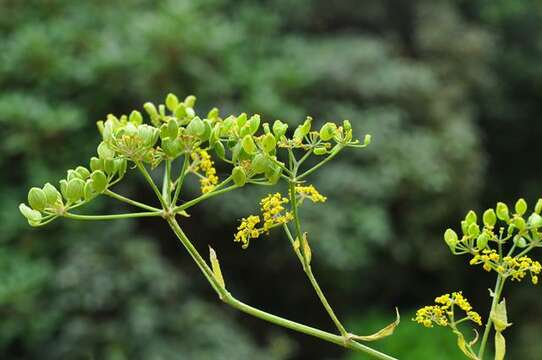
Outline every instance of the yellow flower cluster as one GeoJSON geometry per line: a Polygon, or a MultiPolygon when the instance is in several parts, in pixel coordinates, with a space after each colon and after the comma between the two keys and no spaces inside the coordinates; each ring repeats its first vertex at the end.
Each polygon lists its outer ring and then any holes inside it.
{"type": "Polygon", "coordinates": [[[295,189],[296,193],[300,195],[302,199],[307,198],[308,198],[315,203],[320,202],[324,202],[328,199],[325,196],[321,195],[313,185],[309,185],[307,186],[296,186],[295,189]]]}
{"type": "Polygon", "coordinates": [[[280,193],[276,193],[274,194],[270,194],[264,198],[260,202],[261,209],[263,216],[264,222],[263,227],[263,231],[268,232],[272,227],[286,223],[293,219],[293,216],[291,212],[287,212],[283,213],[285,209],[283,205],[287,203],[289,199],[282,197],[280,193]]]}
{"type": "Polygon", "coordinates": [[[476,254],[470,261],[470,265],[483,264],[484,270],[489,271],[494,270],[505,277],[510,277],[514,280],[521,281],[526,275],[528,271],[531,276],[531,280],[533,284],[538,284],[538,276],[542,270],[542,265],[537,261],[532,260],[530,257],[526,256],[516,257],[506,256],[501,260],[496,250],[484,249],[481,254],[476,254]]]}
{"type": "Polygon", "coordinates": [[[494,269],[498,266],[498,262],[500,258],[496,250],[492,249],[484,249],[481,254],[477,254],[469,261],[470,265],[483,264],[483,269],[489,272],[494,269]]]}
{"type": "Polygon", "coordinates": [[[196,149],[191,155],[192,160],[197,163],[196,164],[193,171],[197,173],[199,172],[203,173],[200,182],[201,189],[202,193],[207,193],[212,191],[218,183],[219,179],[216,173],[217,173],[210,155],[206,150],[196,149]]]}
{"type": "Polygon", "coordinates": [[[531,276],[532,284],[538,284],[538,275],[542,271],[542,267],[540,263],[531,259],[530,257],[526,256],[522,256],[517,258],[508,256],[503,258],[504,270],[504,275],[509,276],[514,280],[521,281],[525,277],[527,272],[529,272],[531,276]]]}
{"type": "Polygon", "coordinates": [[[480,315],[476,312],[472,310],[472,307],[466,298],[462,294],[461,292],[454,292],[451,294],[445,294],[435,298],[435,303],[438,305],[426,306],[418,310],[416,313],[415,321],[427,327],[433,327],[433,323],[434,323],[440,326],[447,326],[449,323],[449,316],[453,315],[453,305],[457,306],[466,313],[468,319],[481,326],[482,323],[480,315]]]}
{"type": "Polygon", "coordinates": [[[240,224],[237,229],[239,231],[235,234],[234,241],[237,242],[242,242],[243,249],[245,249],[249,246],[250,239],[254,238],[258,238],[260,236],[261,230],[256,227],[260,222],[260,217],[252,215],[242,219],[240,224]]]}
{"type": "Polygon", "coordinates": [[[261,221],[261,216],[251,215],[246,218],[241,219],[241,223],[238,227],[234,239],[234,241],[243,243],[242,248],[245,249],[249,246],[250,239],[258,238],[261,234],[266,233],[273,227],[284,224],[292,220],[293,216],[291,212],[285,210],[284,204],[288,203],[288,199],[283,197],[280,193],[276,193],[268,195],[260,201],[261,211],[263,219],[263,225],[258,227],[261,221]]]}
{"type": "Polygon", "coordinates": [[[425,306],[425,307],[418,309],[416,313],[415,321],[427,327],[433,327],[433,323],[434,323],[440,326],[448,326],[448,319],[445,311],[439,306],[425,306]]]}

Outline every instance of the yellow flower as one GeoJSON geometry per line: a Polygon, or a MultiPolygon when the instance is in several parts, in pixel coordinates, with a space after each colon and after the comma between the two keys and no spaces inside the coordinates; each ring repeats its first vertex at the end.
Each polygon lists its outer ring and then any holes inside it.
{"type": "Polygon", "coordinates": [[[324,202],[328,199],[327,198],[319,193],[313,185],[310,185],[306,186],[296,186],[295,189],[296,193],[297,193],[301,196],[301,200],[308,198],[314,203],[319,202],[324,202]]]}
{"type": "Polygon", "coordinates": [[[212,191],[218,183],[219,179],[211,157],[207,151],[199,148],[192,152],[191,157],[194,162],[193,172],[198,173],[202,172],[201,176],[200,183],[202,193],[207,193],[212,191]]]}
{"type": "Polygon", "coordinates": [[[414,320],[419,323],[426,327],[433,327],[433,323],[434,323],[440,326],[448,326],[448,319],[445,311],[439,306],[435,305],[433,306],[426,306],[422,308],[417,310],[414,320]]]}
{"type": "Polygon", "coordinates": [[[245,250],[248,247],[250,239],[259,237],[262,231],[256,227],[261,221],[259,216],[252,215],[247,218],[241,219],[241,224],[237,227],[238,232],[235,234],[234,241],[237,242],[242,242],[242,246],[245,250]]]}
{"type": "Polygon", "coordinates": [[[472,310],[472,307],[466,298],[462,294],[462,292],[454,292],[450,294],[445,294],[435,298],[435,302],[437,305],[426,306],[420,309],[416,312],[416,316],[413,320],[427,327],[433,327],[433,323],[442,326],[446,326],[449,324],[450,320],[454,318],[454,306],[456,306],[465,312],[468,319],[479,325],[482,324],[480,315],[476,312],[472,310]]]}
{"type": "Polygon", "coordinates": [[[284,204],[288,203],[288,199],[283,197],[279,192],[274,194],[270,194],[268,195],[260,201],[261,211],[263,215],[264,224],[263,225],[263,231],[268,232],[273,226],[281,225],[288,222],[294,218],[291,212],[285,212],[284,204]]]}

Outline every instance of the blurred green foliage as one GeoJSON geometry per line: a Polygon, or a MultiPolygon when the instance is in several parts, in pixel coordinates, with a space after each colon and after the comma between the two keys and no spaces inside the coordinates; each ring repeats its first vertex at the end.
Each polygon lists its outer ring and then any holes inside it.
{"type": "MultiPolygon", "coordinates": [[[[3,358],[195,358],[199,359],[326,358],[343,353],[315,340],[282,332],[221,308],[177,243],[152,221],[100,225],[60,222],[45,229],[31,230],[15,209],[28,187],[63,176],[60,172],[91,156],[98,138],[94,123],[110,112],[121,114],[149,100],[158,101],[168,92],[197,95],[201,112],[217,104],[224,112],[257,111],[267,120],[301,121],[308,113],[319,122],[349,118],[356,128],[372,134],[374,142],[366,151],[346,154],[312,180],[329,199],[324,206],[307,209],[303,214],[313,234],[314,265],[334,305],[345,316],[354,316],[369,304],[378,303],[391,314],[394,305],[413,307],[443,292],[463,288],[481,309],[486,307],[488,281],[484,274],[451,257],[441,239],[442,230],[469,209],[492,205],[498,200],[539,197],[539,146],[542,72],[539,65],[542,39],[542,9],[538,1],[350,1],[329,2],[318,0],[289,1],[173,0],[160,1],[0,0],[0,123],[1,127],[0,238],[0,353],[3,358]]],[[[284,238],[257,241],[244,253],[232,241],[236,220],[257,208],[257,191],[246,189],[200,208],[187,225],[202,249],[210,241],[220,254],[228,284],[244,299],[284,315],[323,327],[330,326],[306,284],[284,238]]],[[[519,299],[509,312],[515,325],[510,331],[519,359],[537,343],[531,331],[540,327],[519,310],[535,303],[521,288],[508,295],[519,299]]],[[[396,335],[382,343],[393,352],[422,351],[415,344],[445,340],[430,332],[414,332],[405,315],[396,335]]],[[[136,177],[118,192],[140,195],[142,184],[136,177]]],[[[106,201],[94,205],[101,211],[119,211],[106,201]]],[[[370,333],[361,319],[358,332],[370,333]]],[[[410,358],[432,358],[417,352],[410,358]]]]}

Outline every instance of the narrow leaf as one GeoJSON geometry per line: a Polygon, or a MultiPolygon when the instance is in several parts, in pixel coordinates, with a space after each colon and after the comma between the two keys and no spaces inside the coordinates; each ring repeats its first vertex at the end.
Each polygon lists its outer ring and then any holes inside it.
{"type": "Polygon", "coordinates": [[[365,336],[353,335],[352,334],[352,338],[356,340],[367,341],[375,341],[393,334],[396,327],[399,325],[400,321],[400,315],[398,310],[396,307],[396,320],[385,327],[378,331],[373,334],[365,336]]]}
{"type": "Polygon", "coordinates": [[[219,283],[222,288],[225,288],[225,284],[220,267],[220,265],[216,255],[216,253],[213,248],[209,246],[210,255],[210,259],[214,277],[217,282],[219,283]]]}
{"type": "Polygon", "coordinates": [[[307,234],[308,233],[304,233],[302,239],[303,250],[303,254],[308,265],[309,264],[310,264],[312,257],[312,252],[310,247],[308,243],[307,234]]]}

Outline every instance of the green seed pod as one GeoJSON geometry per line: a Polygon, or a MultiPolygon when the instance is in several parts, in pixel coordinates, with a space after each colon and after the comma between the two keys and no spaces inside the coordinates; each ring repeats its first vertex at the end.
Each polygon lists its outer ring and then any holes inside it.
{"type": "Polygon", "coordinates": [[[247,121],[247,115],[246,113],[242,113],[236,118],[237,126],[240,128],[242,128],[245,124],[247,121]]]}
{"type": "Polygon", "coordinates": [[[199,137],[203,135],[206,129],[205,130],[205,125],[202,120],[198,117],[194,117],[190,122],[186,128],[185,133],[186,134],[192,136],[199,137]]]}
{"type": "Polygon", "coordinates": [[[50,183],[46,183],[43,188],[43,190],[46,196],[47,202],[47,204],[53,206],[57,201],[61,199],[61,195],[59,191],[51,184],[50,183]]]}
{"type": "Polygon", "coordinates": [[[84,186],[83,197],[85,201],[89,201],[98,195],[99,194],[95,192],[93,188],[93,181],[90,179],[86,181],[84,186]]]}
{"type": "Polygon", "coordinates": [[[110,148],[106,143],[102,142],[98,145],[97,150],[98,158],[107,160],[108,159],[113,159],[115,155],[115,151],[110,148]]]}
{"type": "Polygon", "coordinates": [[[458,242],[458,237],[457,233],[453,230],[448,228],[445,232],[444,235],[444,239],[446,243],[450,248],[450,249],[455,250],[456,247],[458,242]]]}
{"type": "Polygon", "coordinates": [[[522,216],[527,210],[527,205],[526,201],[522,198],[521,198],[516,202],[515,207],[515,212],[520,216],[522,216]]]}
{"type": "Polygon", "coordinates": [[[265,176],[270,183],[272,184],[276,184],[280,178],[281,172],[282,174],[282,169],[278,166],[275,164],[271,162],[270,161],[265,172],[265,176]]]}
{"type": "Polygon", "coordinates": [[[28,202],[31,207],[35,210],[36,210],[40,211],[44,209],[47,204],[47,197],[45,192],[41,189],[36,187],[33,187],[29,190],[28,195],[28,202]]]}
{"type": "Polygon", "coordinates": [[[209,140],[212,132],[213,127],[211,121],[207,119],[205,119],[204,121],[203,119],[204,128],[204,132],[199,136],[202,141],[206,141],[209,140]]]}
{"type": "Polygon", "coordinates": [[[177,96],[171,93],[169,93],[166,97],[165,104],[168,109],[173,112],[177,107],[179,103],[177,96]]]}
{"type": "Polygon", "coordinates": [[[138,126],[138,137],[142,139],[143,141],[144,146],[149,148],[154,146],[156,143],[160,135],[160,131],[154,127],[144,124],[138,126]]]}
{"type": "Polygon", "coordinates": [[[542,227],[542,218],[539,214],[535,213],[534,213],[529,217],[528,222],[529,226],[536,229],[542,227]]]}
{"type": "Polygon", "coordinates": [[[92,181],[93,186],[93,190],[97,193],[101,193],[104,192],[107,186],[107,178],[104,172],[99,170],[94,172],[93,172],[90,177],[92,181]]]}
{"type": "Polygon", "coordinates": [[[482,250],[482,249],[486,248],[487,245],[490,238],[490,237],[486,232],[482,232],[478,237],[476,241],[476,246],[478,250],[482,250]]]}
{"type": "Polygon", "coordinates": [[[159,114],[154,104],[150,102],[146,102],[143,106],[143,107],[150,117],[151,119],[155,119],[159,118],[159,114]]]}
{"type": "Polygon", "coordinates": [[[496,217],[495,211],[493,209],[489,209],[485,211],[483,215],[483,221],[485,226],[489,228],[493,228],[496,223],[497,218],[496,217]]]}
{"type": "Polygon", "coordinates": [[[219,158],[224,159],[225,157],[225,148],[222,142],[218,141],[214,144],[214,148],[215,152],[219,158]]]}
{"type": "Polygon", "coordinates": [[[343,127],[345,131],[349,131],[353,129],[352,128],[351,124],[349,120],[344,120],[343,123],[343,127]]]}
{"type": "Polygon", "coordinates": [[[477,217],[476,213],[472,210],[470,210],[467,214],[465,218],[466,221],[469,226],[472,224],[477,222],[477,217]]]}
{"type": "Polygon", "coordinates": [[[111,159],[107,160],[104,160],[104,169],[105,173],[111,176],[115,174],[117,170],[116,163],[115,165],[115,160],[111,159]]]}
{"type": "Polygon", "coordinates": [[[129,121],[133,124],[137,126],[142,124],[143,120],[142,114],[138,111],[137,110],[133,110],[130,114],[129,119],[129,121]]]}
{"type": "Polygon", "coordinates": [[[209,111],[207,115],[207,119],[211,120],[213,121],[218,120],[220,113],[219,109],[215,107],[209,111]]]}
{"type": "Polygon", "coordinates": [[[321,140],[326,141],[328,141],[334,138],[337,133],[337,128],[336,124],[330,122],[326,122],[321,128],[319,133],[320,135],[321,140]]]}
{"type": "Polygon", "coordinates": [[[250,127],[247,122],[245,125],[240,128],[239,132],[239,136],[242,137],[246,136],[247,135],[252,135],[250,131],[250,127]]]}
{"type": "Polygon", "coordinates": [[[461,222],[461,227],[463,235],[467,235],[468,233],[468,226],[469,226],[467,222],[464,220],[462,221],[461,222]]]}
{"type": "Polygon", "coordinates": [[[233,168],[232,173],[232,177],[235,184],[235,185],[240,186],[244,186],[246,183],[247,177],[246,179],[246,174],[242,166],[237,166],[233,168]]]}
{"type": "Polygon", "coordinates": [[[86,168],[82,166],[78,166],[75,170],[80,176],[80,178],[84,180],[88,178],[90,174],[90,171],[86,168]]]}
{"type": "Polygon", "coordinates": [[[174,114],[176,118],[181,119],[185,118],[187,115],[187,111],[186,106],[184,103],[180,103],[174,111],[174,114]]]}
{"type": "Polygon", "coordinates": [[[269,161],[265,155],[261,153],[257,153],[254,157],[251,164],[253,169],[257,175],[265,172],[268,166],[269,161]]]}
{"type": "Polygon", "coordinates": [[[170,119],[167,124],[167,129],[168,137],[171,139],[176,139],[178,135],[179,131],[179,128],[176,120],[172,119],[170,119]]]}
{"type": "Polygon", "coordinates": [[[22,202],[19,206],[19,210],[24,217],[26,218],[29,223],[29,224],[33,226],[38,225],[42,218],[42,216],[40,212],[32,209],[22,202]]]}
{"type": "Polygon", "coordinates": [[[193,108],[195,105],[197,99],[196,98],[194,95],[189,95],[183,101],[187,108],[193,108]]]}
{"type": "Polygon", "coordinates": [[[69,169],[67,172],[67,176],[66,178],[68,181],[75,178],[79,178],[82,179],[82,177],[79,173],[72,169],[69,169]]]}
{"type": "Polygon", "coordinates": [[[252,116],[251,116],[249,120],[247,121],[246,125],[248,125],[249,129],[249,133],[252,135],[256,133],[260,125],[261,120],[260,115],[256,114],[252,116]]]}
{"type": "Polygon", "coordinates": [[[271,132],[270,127],[268,123],[263,123],[262,126],[264,133],[265,134],[270,134],[271,132]]]}
{"type": "Polygon", "coordinates": [[[538,199],[537,203],[536,203],[534,212],[537,214],[540,214],[542,211],[542,199],[538,199]]]}
{"type": "Polygon", "coordinates": [[[270,153],[276,148],[276,140],[274,136],[270,133],[267,133],[267,134],[263,136],[262,142],[262,146],[265,152],[270,153]]]}
{"type": "Polygon", "coordinates": [[[83,197],[84,193],[85,182],[83,180],[75,178],[77,179],[75,179],[70,180],[67,184],[66,193],[66,197],[68,201],[73,202],[75,202],[79,200],[83,197]]]}
{"type": "Polygon", "coordinates": [[[257,149],[257,148],[251,135],[246,135],[242,140],[242,147],[244,151],[248,154],[252,155],[256,153],[257,149]]]}
{"type": "Polygon", "coordinates": [[[274,134],[277,140],[278,140],[283,136],[285,135],[289,125],[282,122],[279,120],[275,120],[272,128],[274,134]]]}
{"type": "Polygon", "coordinates": [[[162,139],[161,146],[164,152],[167,156],[171,158],[175,158],[179,156],[182,153],[183,149],[181,142],[176,140],[172,140],[168,138],[163,140],[162,139]]]}
{"type": "Polygon", "coordinates": [[[370,144],[372,141],[372,136],[370,134],[366,134],[364,138],[364,142],[363,145],[366,146],[370,145],[370,144]]]}
{"type": "Polygon", "coordinates": [[[523,231],[525,230],[527,225],[524,219],[520,217],[517,217],[513,219],[512,223],[519,231],[523,231]]]}
{"type": "Polygon", "coordinates": [[[468,228],[468,235],[472,237],[476,237],[480,234],[480,230],[479,226],[475,223],[471,223],[468,228]]]}
{"type": "Polygon", "coordinates": [[[64,179],[63,179],[59,181],[60,187],[60,191],[62,195],[66,200],[67,198],[67,184],[68,182],[64,179]]]}
{"type": "Polygon", "coordinates": [[[122,159],[118,158],[114,160],[115,167],[115,171],[118,173],[118,177],[120,178],[123,177],[127,170],[127,161],[126,159],[122,159]]]}
{"type": "Polygon", "coordinates": [[[505,203],[499,202],[498,201],[496,208],[496,214],[499,219],[504,221],[508,221],[509,219],[509,212],[508,207],[505,203]]]}
{"type": "Polygon", "coordinates": [[[104,169],[104,160],[96,157],[92,157],[90,160],[90,167],[91,171],[102,170],[104,169]]]}
{"type": "Polygon", "coordinates": [[[296,141],[301,142],[305,136],[309,133],[311,128],[312,118],[308,117],[302,125],[298,126],[294,132],[293,139],[296,141]]]}
{"type": "Polygon", "coordinates": [[[514,235],[513,241],[516,246],[520,248],[524,248],[527,246],[527,242],[525,238],[521,236],[517,235],[515,237],[514,235]]]}
{"type": "Polygon", "coordinates": [[[235,117],[230,115],[222,122],[222,128],[221,126],[220,136],[228,136],[233,127],[236,123],[236,119],[235,117]]]}

